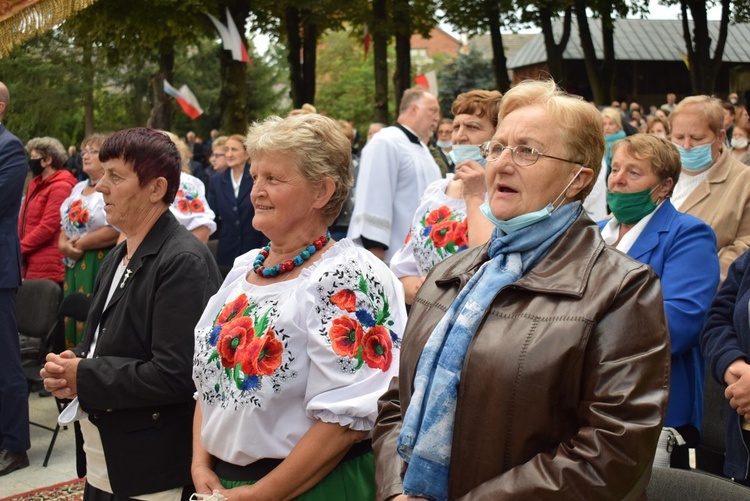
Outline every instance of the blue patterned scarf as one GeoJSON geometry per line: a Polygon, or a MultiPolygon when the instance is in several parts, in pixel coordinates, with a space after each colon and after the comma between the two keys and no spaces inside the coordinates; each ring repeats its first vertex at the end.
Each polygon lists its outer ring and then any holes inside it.
{"type": "Polygon", "coordinates": [[[458,295],[431,334],[420,357],[414,383],[414,394],[405,415],[396,448],[408,465],[403,484],[403,492],[408,495],[439,501],[448,500],[448,480],[457,396],[462,367],[471,338],[498,292],[501,288],[518,280],[534,267],[544,256],[552,244],[570,227],[581,211],[581,204],[576,202],[562,206],[545,220],[507,235],[498,229],[494,229],[489,250],[490,260],[483,264],[458,295]]]}

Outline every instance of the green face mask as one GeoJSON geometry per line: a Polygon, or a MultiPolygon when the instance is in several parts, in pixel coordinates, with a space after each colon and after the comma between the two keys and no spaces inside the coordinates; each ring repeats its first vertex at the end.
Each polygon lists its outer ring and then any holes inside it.
{"type": "Polygon", "coordinates": [[[607,192],[607,202],[610,209],[619,223],[630,225],[636,223],[656,209],[658,204],[652,200],[651,193],[659,187],[658,184],[655,188],[633,193],[623,193],[607,192]]]}

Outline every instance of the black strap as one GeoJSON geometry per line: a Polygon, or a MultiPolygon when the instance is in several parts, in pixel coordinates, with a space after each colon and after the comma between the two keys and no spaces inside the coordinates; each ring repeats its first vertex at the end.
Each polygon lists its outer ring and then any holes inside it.
{"type": "MultiPolygon", "coordinates": [[[[219,478],[223,480],[234,481],[255,481],[259,480],[269,473],[281,463],[284,459],[264,458],[244,466],[235,465],[217,458],[214,465],[214,471],[219,478]]],[[[353,445],[339,463],[340,464],[363,455],[372,451],[372,445],[371,440],[364,440],[353,445]]]]}

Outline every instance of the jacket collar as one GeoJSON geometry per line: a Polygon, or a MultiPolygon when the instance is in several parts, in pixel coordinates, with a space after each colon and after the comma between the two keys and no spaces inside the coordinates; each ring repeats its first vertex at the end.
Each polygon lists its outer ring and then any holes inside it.
{"type": "MultiPolygon", "coordinates": [[[[164,242],[173,232],[180,225],[168,208],[157,220],[140,245],[130,260],[122,277],[106,309],[108,309],[117,302],[142,266],[144,261],[147,257],[158,253],[164,242]]],[[[123,258],[127,251],[127,246],[124,242],[118,249],[117,258],[113,263],[115,267],[123,258]]]]}
{"type": "MultiPolygon", "coordinates": [[[[545,257],[525,276],[511,286],[540,292],[582,297],[594,263],[605,247],[597,225],[582,212],[570,228],[554,243],[545,257]]],[[[460,253],[457,258],[451,260],[452,265],[447,267],[436,279],[437,286],[458,281],[463,286],[489,258],[488,254],[489,242],[482,246],[460,253]]]]}
{"type": "Polygon", "coordinates": [[[633,244],[627,253],[631,257],[637,260],[644,255],[652,250],[658,245],[661,233],[668,232],[677,214],[670,200],[666,199],[656,211],[640,235],[633,244]]]}
{"type": "Polygon", "coordinates": [[[418,145],[422,145],[420,138],[414,133],[399,123],[397,121],[394,126],[402,131],[406,135],[410,142],[418,145]]]}
{"type": "MultiPolygon", "coordinates": [[[[243,199],[250,191],[252,187],[252,179],[249,172],[250,164],[246,163],[241,177],[240,186],[237,199],[243,199]]],[[[222,180],[226,185],[228,190],[233,193],[232,174],[230,167],[223,172],[222,180]]]]}

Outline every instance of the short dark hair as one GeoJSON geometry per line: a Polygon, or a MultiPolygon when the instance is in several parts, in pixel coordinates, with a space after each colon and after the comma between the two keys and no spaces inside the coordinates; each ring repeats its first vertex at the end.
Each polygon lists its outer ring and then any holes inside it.
{"type": "Polygon", "coordinates": [[[165,134],[153,129],[139,127],[118,131],[109,136],[100,147],[99,156],[100,161],[104,162],[115,159],[120,159],[131,167],[138,178],[141,187],[155,178],[164,177],[167,181],[167,190],[162,200],[168,204],[173,202],[180,185],[181,161],[179,153],[174,143],[165,134]]]}

